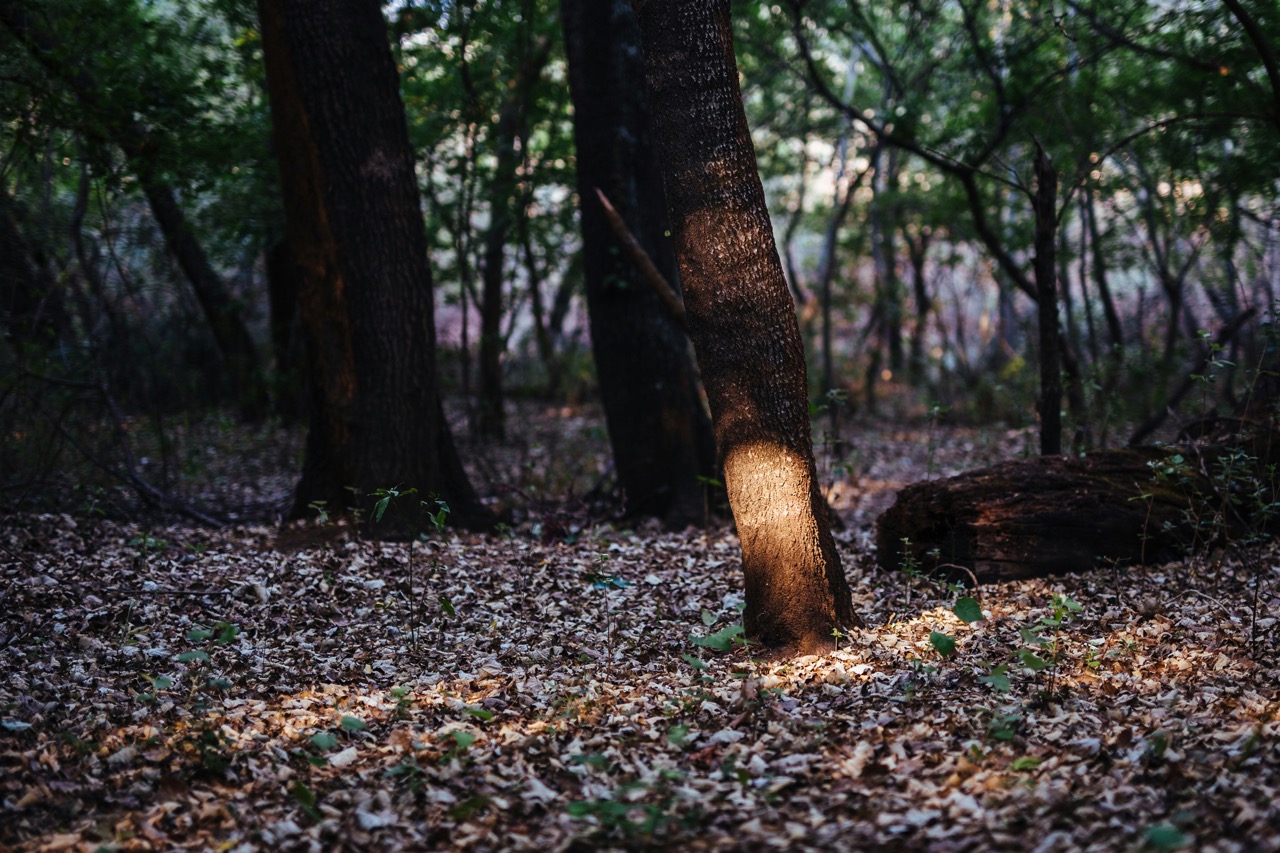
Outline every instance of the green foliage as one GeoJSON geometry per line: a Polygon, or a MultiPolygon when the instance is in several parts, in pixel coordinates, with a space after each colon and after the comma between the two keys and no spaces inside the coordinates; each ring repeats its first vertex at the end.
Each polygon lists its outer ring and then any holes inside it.
{"type": "Polygon", "coordinates": [[[953,654],[956,648],[956,643],[955,639],[944,633],[936,631],[930,631],[929,640],[931,645],[943,658],[953,654]]]}
{"type": "Polygon", "coordinates": [[[956,603],[953,607],[953,612],[958,618],[967,623],[974,623],[984,619],[981,607],[973,597],[965,596],[958,599],[956,603]]]}
{"type": "Polygon", "coordinates": [[[728,651],[736,645],[745,643],[744,633],[742,624],[731,624],[711,634],[700,637],[691,635],[690,640],[693,644],[711,649],[720,652],[728,651]]]}

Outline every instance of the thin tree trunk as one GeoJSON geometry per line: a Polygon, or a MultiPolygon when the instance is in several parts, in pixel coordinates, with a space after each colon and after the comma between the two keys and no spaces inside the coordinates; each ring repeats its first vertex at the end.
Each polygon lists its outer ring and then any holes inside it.
{"type": "Polygon", "coordinates": [[[924,381],[927,363],[925,349],[929,314],[932,307],[928,292],[928,285],[925,268],[931,235],[922,227],[917,238],[913,239],[909,233],[904,233],[911,267],[915,314],[912,337],[910,342],[908,362],[908,375],[913,386],[920,386],[924,381]]]}
{"type": "Polygon", "coordinates": [[[830,645],[834,632],[854,621],[850,597],[816,475],[808,413],[805,358],[796,317],[774,241],[740,93],[727,0],[643,0],[636,3],[643,32],[648,84],[663,156],[663,170],[690,329],[709,397],[730,505],[741,541],[746,590],[744,624],[747,634],[772,645],[812,649],[830,645]]]}
{"type": "Polygon", "coordinates": [[[1034,265],[1037,294],[1040,358],[1040,451],[1042,455],[1059,455],[1062,447],[1061,422],[1062,390],[1056,259],[1056,214],[1057,174],[1046,152],[1037,145],[1037,154],[1035,162],[1036,190],[1034,202],[1035,212],[1035,258],[1034,265]]]}
{"type": "Polygon", "coordinates": [[[502,369],[505,341],[501,326],[504,314],[505,257],[513,219],[518,173],[521,157],[516,143],[527,135],[526,124],[534,88],[549,57],[550,42],[543,40],[526,56],[515,77],[509,84],[509,94],[501,110],[493,135],[497,161],[491,185],[489,225],[485,237],[485,248],[481,281],[481,325],[479,347],[479,392],[476,431],[481,439],[501,439],[505,437],[505,417],[502,369]]]}

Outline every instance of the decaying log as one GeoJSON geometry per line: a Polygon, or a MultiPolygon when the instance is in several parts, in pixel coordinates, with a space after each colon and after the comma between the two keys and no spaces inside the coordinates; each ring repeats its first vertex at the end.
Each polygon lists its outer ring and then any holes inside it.
{"type": "Polygon", "coordinates": [[[1143,447],[1099,452],[1084,458],[1046,457],[1003,463],[947,479],[913,484],[900,491],[896,503],[877,520],[878,561],[883,568],[896,569],[913,566],[924,572],[967,577],[971,571],[979,582],[993,582],[1088,570],[1104,565],[1165,562],[1217,543],[1255,533],[1275,523],[1274,513],[1260,509],[1278,498],[1255,495],[1260,485],[1276,480],[1274,465],[1280,457],[1280,436],[1270,429],[1227,444],[1208,447],[1143,447]]]}

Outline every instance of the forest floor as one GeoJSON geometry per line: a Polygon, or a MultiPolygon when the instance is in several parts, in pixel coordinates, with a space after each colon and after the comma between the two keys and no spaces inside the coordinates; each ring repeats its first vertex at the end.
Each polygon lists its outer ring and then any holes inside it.
{"type": "MultiPolygon", "coordinates": [[[[952,428],[850,429],[854,450],[822,468],[845,526],[837,536],[865,629],[852,631],[831,654],[776,661],[734,640],[742,589],[736,538],[726,527],[678,532],[589,521],[564,495],[583,495],[600,479],[606,448],[598,418],[578,410],[529,410],[524,440],[472,459],[478,481],[522,510],[513,527],[483,538],[454,530],[417,544],[367,541],[341,525],[210,529],[154,519],[127,521],[58,514],[0,516],[0,848],[21,850],[256,849],[736,849],[1121,850],[1280,849],[1280,552],[1269,546],[1212,554],[1184,563],[966,589],[875,567],[871,525],[901,485],[1026,453],[1027,434],[952,428]],[[961,598],[976,598],[984,619],[965,623],[952,610],[961,598]]],[[[211,452],[201,473],[219,495],[269,502],[288,481],[297,441],[284,436],[261,457],[211,452]]]]}

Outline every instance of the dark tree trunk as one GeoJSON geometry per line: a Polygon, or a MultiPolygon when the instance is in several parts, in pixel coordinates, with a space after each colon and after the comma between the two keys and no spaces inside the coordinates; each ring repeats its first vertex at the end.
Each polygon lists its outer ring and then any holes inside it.
{"type": "Polygon", "coordinates": [[[850,597],[816,475],[808,413],[805,359],[793,305],[778,257],[740,94],[727,0],[646,0],[636,3],[643,35],[650,100],[663,159],[663,172],[690,329],[709,399],[730,503],[742,545],[746,589],[745,630],[767,644],[815,648],[831,644],[834,631],[854,621],[850,597]]]}
{"type": "Polygon", "coordinates": [[[249,332],[238,303],[233,298],[190,228],[172,187],[156,178],[150,166],[144,162],[136,167],[140,183],[167,245],[187,279],[206,318],[246,416],[254,420],[267,414],[267,396],[258,349],[249,332]]]}
{"type": "Polygon", "coordinates": [[[1040,451],[1042,455],[1058,455],[1062,447],[1062,384],[1056,260],[1056,210],[1057,174],[1047,154],[1038,145],[1035,164],[1036,190],[1034,202],[1035,214],[1035,259],[1034,263],[1038,310],[1040,386],[1040,451]]]}
{"type": "Polygon", "coordinates": [[[574,106],[578,185],[581,206],[586,289],[595,363],[620,487],[630,513],[662,517],[672,526],[706,523],[705,479],[716,476],[714,434],[703,405],[687,334],[612,233],[596,190],[604,192],[658,271],[670,284],[677,281],[675,252],[669,236],[661,174],[647,108],[639,27],[629,0],[562,0],[562,14],[574,106]]]}
{"type": "Polygon", "coordinates": [[[302,419],[306,412],[307,401],[305,375],[305,357],[298,314],[298,303],[302,274],[286,242],[282,241],[266,252],[266,270],[269,295],[271,341],[274,364],[275,409],[278,415],[292,423],[302,419]]]}
{"type": "Polygon", "coordinates": [[[367,509],[375,488],[418,488],[421,498],[435,492],[451,505],[451,521],[478,527],[491,521],[467,480],[443,416],[436,376],[432,295],[426,240],[405,118],[384,22],[376,0],[261,0],[259,5],[269,92],[283,187],[288,243],[301,272],[299,307],[308,354],[311,388],[310,427],[302,476],[291,515],[305,515],[311,503],[323,500],[331,511],[355,504],[367,509]]]}
{"type": "Polygon", "coordinates": [[[1093,264],[1093,277],[1098,286],[1099,297],[1102,303],[1109,336],[1109,350],[1114,353],[1120,353],[1125,342],[1120,318],[1111,292],[1106,253],[1102,241],[1092,191],[1087,184],[1083,190],[1082,211],[1086,219],[1093,264]]]}
{"type": "Polygon", "coordinates": [[[549,57],[549,43],[541,40],[527,56],[510,84],[509,95],[502,108],[493,134],[497,160],[491,186],[490,220],[486,234],[481,285],[481,331],[479,345],[479,396],[477,409],[476,432],[483,439],[501,439],[505,437],[505,419],[502,365],[506,339],[501,328],[504,311],[505,260],[511,228],[515,218],[518,170],[521,160],[518,144],[527,134],[526,124],[534,87],[549,57]]]}
{"type": "Polygon", "coordinates": [[[931,237],[930,232],[923,225],[916,237],[904,232],[904,237],[911,265],[914,302],[914,319],[908,363],[908,373],[911,384],[918,387],[924,383],[927,363],[925,347],[927,336],[928,320],[932,305],[929,295],[925,268],[931,237]]]}

